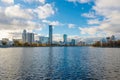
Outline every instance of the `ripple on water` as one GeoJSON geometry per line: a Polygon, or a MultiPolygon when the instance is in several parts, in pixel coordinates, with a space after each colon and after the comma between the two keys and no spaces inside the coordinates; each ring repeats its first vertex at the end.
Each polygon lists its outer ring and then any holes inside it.
{"type": "Polygon", "coordinates": [[[54,47],[52,48],[46,47],[42,48],[9,48],[8,50],[0,49],[0,80],[120,80],[120,49],[110,48],[101,48],[75,47],[54,47]]]}

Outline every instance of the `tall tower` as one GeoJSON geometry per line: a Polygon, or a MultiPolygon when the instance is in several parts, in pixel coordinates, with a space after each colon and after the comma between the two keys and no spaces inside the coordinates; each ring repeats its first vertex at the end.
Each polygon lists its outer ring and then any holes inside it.
{"type": "Polygon", "coordinates": [[[27,33],[26,38],[28,43],[30,44],[34,42],[34,33],[27,33]]]}
{"type": "Polygon", "coordinates": [[[49,44],[52,45],[52,25],[49,25],[49,44]]]}
{"type": "Polygon", "coordinates": [[[67,43],[67,35],[65,33],[63,36],[63,40],[66,45],[67,43]]]}
{"type": "Polygon", "coordinates": [[[22,36],[22,40],[24,43],[27,42],[26,36],[27,34],[26,35],[26,30],[23,30],[22,36]]]}

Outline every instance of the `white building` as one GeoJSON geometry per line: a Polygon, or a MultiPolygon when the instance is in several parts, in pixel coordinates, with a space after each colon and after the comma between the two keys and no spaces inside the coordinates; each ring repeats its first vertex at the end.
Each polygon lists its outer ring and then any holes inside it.
{"type": "Polygon", "coordinates": [[[63,42],[66,46],[67,42],[67,35],[65,33],[63,36],[63,42]]]}
{"type": "Polygon", "coordinates": [[[40,36],[39,38],[39,42],[42,44],[48,44],[49,40],[49,38],[48,37],[40,36]]]}
{"type": "Polygon", "coordinates": [[[30,44],[34,42],[34,33],[28,33],[26,32],[28,31],[24,30],[23,29],[22,38],[23,43],[27,43],[26,42],[30,44]]]}
{"type": "Polygon", "coordinates": [[[26,42],[30,43],[30,44],[34,42],[34,33],[27,33],[26,38],[26,42]]]}
{"type": "Polygon", "coordinates": [[[2,41],[0,39],[0,46],[2,46],[2,41]]]}
{"type": "Polygon", "coordinates": [[[25,29],[22,34],[22,39],[23,43],[27,42],[27,37],[26,39],[27,34],[25,29]]]}

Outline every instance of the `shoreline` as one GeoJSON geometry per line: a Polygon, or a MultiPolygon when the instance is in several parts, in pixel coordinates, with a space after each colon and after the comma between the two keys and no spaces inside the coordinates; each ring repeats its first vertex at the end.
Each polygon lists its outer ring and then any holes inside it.
{"type": "Polygon", "coordinates": [[[24,48],[28,48],[41,47],[91,47],[89,46],[32,46],[34,47],[30,46],[0,46],[0,48],[19,48],[20,47],[24,48]]]}
{"type": "Polygon", "coordinates": [[[100,47],[88,46],[33,46],[35,47],[29,46],[0,46],[0,48],[31,48],[44,47],[86,47],[99,48],[120,48],[120,47],[100,47]]]}

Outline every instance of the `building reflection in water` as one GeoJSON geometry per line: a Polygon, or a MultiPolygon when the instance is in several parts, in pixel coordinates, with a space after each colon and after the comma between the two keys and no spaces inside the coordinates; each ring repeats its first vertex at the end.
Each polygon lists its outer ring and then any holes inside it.
{"type": "Polygon", "coordinates": [[[62,72],[63,70],[62,75],[62,80],[68,79],[69,77],[69,73],[68,75],[69,71],[68,60],[68,51],[67,47],[64,47],[63,59],[61,60],[63,60],[62,63],[63,61],[62,66],[62,72]]]}
{"type": "Polygon", "coordinates": [[[49,47],[48,51],[49,49],[48,58],[48,62],[47,60],[48,64],[47,62],[47,69],[46,67],[47,71],[47,72],[45,76],[46,79],[50,79],[53,78],[53,66],[54,68],[53,63],[53,47],[49,47]]]}
{"type": "Polygon", "coordinates": [[[33,67],[32,67],[34,62],[33,58],[34,58],[33,52],[34,54],[34,48],[29,49],[31,48],[22,48],[21,62],[20,67],[19,73],[20,73],[19,79],[21,79],[30,80],[34,78],[35,77],[31,76],[35,74],[32,72],[35,72],[33,67]]]}

